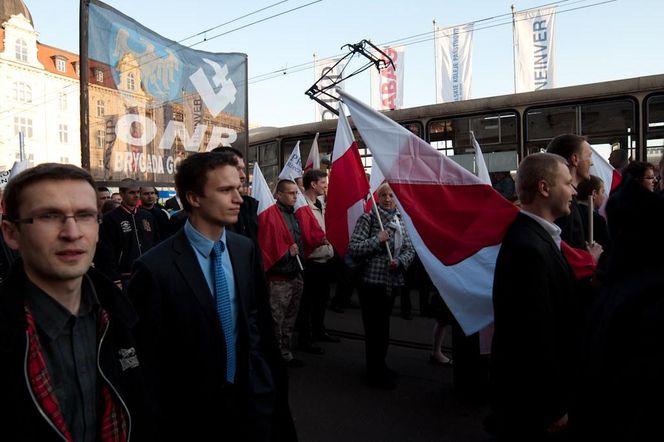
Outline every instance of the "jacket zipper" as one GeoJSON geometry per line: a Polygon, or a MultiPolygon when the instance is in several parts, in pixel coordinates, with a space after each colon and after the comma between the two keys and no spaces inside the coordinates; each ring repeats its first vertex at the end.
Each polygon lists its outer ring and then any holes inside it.
{"type": "Polygon", "coordinates": [[[29,392],[33,402],[42,416],[48,423],[51,428],[59,435],[62,440],[67,441],[67,439],[46,414],[43,410],[36,398],[32,389],[29,379],[27,365],[28,367],[29,349],[29,335],[26,330],[26,347],[24,363],[24,375],[26,383],[27,388],[29,392]]]}
{"type": "Polygon", "coordinates": [[[129,410],[124,401],[117,390],[110,381],[105,375],[101,367],[100,361],[101,349],[105,337],[110,324],[110,320],[105,327],[100,340],[98,348],[97,361],[97,367],[101,376],[107,384],[113,391],[115,395],[119,400],[127,414],[128,422],[127,441],[125,442],[130,442],[131,438],[131,416],[129,410]]]}

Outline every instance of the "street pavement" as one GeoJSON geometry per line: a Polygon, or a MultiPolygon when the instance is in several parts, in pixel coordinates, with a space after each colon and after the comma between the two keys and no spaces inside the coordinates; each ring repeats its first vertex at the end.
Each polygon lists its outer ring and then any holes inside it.
{"type": "MultiPolygon", "coordinates": [[[[296,351],[296,357],[306,362],[304,367],[290,369],[290,404],[301,442],[408,441],[488,442],[489,438],[483,429],[482,420],[490,413],[485,399],[467,400],[455,393],[453,386],[453,371],[451,367],[434,366],[428,362],[434,319],[419,316],[416,309],[412,320],[405,320],[399,315],[397,305],[391,318],[391,336],[393,340],[388,351],[387,365],[399,373],[396,390],[381,390],[367,386],[364,382],[364,346],[362,325],[359,307],[348,309],[342,314],[327,310],[326,324],[331,333],[341,337],[341,343],[319,343],[325,350],[325,355],[313,355],[296,351]]],[[[449,330],[444,347],[451,346],[449,330]]]]}

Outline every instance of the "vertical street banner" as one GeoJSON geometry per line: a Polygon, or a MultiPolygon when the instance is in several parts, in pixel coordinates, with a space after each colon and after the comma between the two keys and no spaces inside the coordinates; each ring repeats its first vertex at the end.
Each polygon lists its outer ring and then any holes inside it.
{"type": "Polygon", "coordinates": [[[437,103],[459,101],[471,98],[472,71],[472,50],[474,23],[444,28],[436,28],[435,51],[437,103]]]}
{"type": "Polygon", "coordinates": [[[516,47],[515,73],[516,79],[516,92],[525,92],[553,88],[555,83],[554,42],[554,29],[555,7],[550,8],[530,10],[516,13],[514,17],[515,24],[514,28],[516,47]]]}
{"type": "Polygon", "coordinates": [[[231,146],[246,153],[247,145],[247,55],[240,53],[213,53],[191,49],[161,36],[132,19],[98,0],[91,0],[89,7],[88,47],[90,76],[89,85],[90,169],[95,179],[113,184],[127,177],[160,185],[172,185],[176,166],[190,153],[208,151],[219,146],[231,146]]]}
{"type": "Polygon", "coordinates": [[[389,64],[389,60],[381,54],[376,54],[387,63],[387,67],[379,71],[373,67],[370,71],[371,83],[371,106],[377,110],[394,110],[401,109],[403,105],[404,65],[404,55],[405,51],[403,46],[397,47],[386,47],[381,49],[392,61],[393,65],[389,64]]]}
{"type": "MultiPolygon", "coordinates": [[[[314,81],[322,80],[318,85],[322,89],[332,84],[342,78],[342,71],[347,61],[343,61],[335,66],[339,59],[337,58],[331,58],[327,59],[314,59],[314,81]]],[[[315,112],[315,121],[323,121],[337,118],[336,114],[323,106],[314,100],[315,112]]],[[[327,104],[336,109],[338,101],[338,94],[333,87],[324,91],[330,95],[320,94],[318,97],[327,104]]],[[[335,87],[343,88],[343,82],[335,87]]]]}

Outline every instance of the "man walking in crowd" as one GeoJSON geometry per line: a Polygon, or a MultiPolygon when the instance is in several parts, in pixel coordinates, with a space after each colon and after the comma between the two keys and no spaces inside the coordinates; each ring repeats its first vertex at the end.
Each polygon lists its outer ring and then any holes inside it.
{"type": "Polygon", "coordinates": [[[149,350],[146,359],[151,372],[150,380],[159,405],[157,425],[161,432],[159,440],[197,440],[226,439],[236,441],[296,440],[287,402],[286,375],[274,337],[269,312],[256,305],[266,287],[256,247],[249,239],[229,231],[226,227],[236,222],[242,199],[239,192],[241,185],[235,157],[221,153],[197,153],[186,158],[179,166],[175,179],[177,191],[188,217],[183,228],[137,261],[128,292],[139,314],[138,339],[149,350]]]}
{"type": "Polygon", "coordinates": [[[99,186],[98,188],[97,186],[97,191],[99,207],[103,207],[104,203],[109,200],[111,199],[111,193],[109,189],[108,188],[103,186],[99,186]]]}
{"type": "MultiPolygon", "coordinates": [[[[299,327],[298,343],[301,350],[315,354],[323,354],[323,348],[313,345],[313,341],[326,342],[340,342],[339,338],[329,335],[326,330],[324,323],[325,314],[329,297],[331,283],[330,278],[332,271],[330,260],[334,254],[331,244],[324,244],[314,249],[307,258],[304,273],[304,288],[298,318],[299,327]]],[[[320,198],[325,196],[327,192],[327,173],[318,169],[309,169],[303,176],[304,195],[307,202],[322,229],[325,230],[324,211],[324,205],[320,198]]]]}
{"type": "Polygon", "coordinates": [[[280,180],[277,185],[277,205],[282,215],[294,241],[286,254],[267,271],[267,275],[269,283],[269,295],[272,314],[275,325],[275,334],[281,352],[281,356],[288,366],[295,367],[303,366],[303,362],[293,356],[291,349],[293,332],[300,305],[303,290],[302,261],[300,254],[303,249],[300,226],[294,213],[294,207],[296,202],[298,189],[297,185],[292,180],[280,180]]]}
{"type": "Polygon", "coordinates": [[[228,228],[234,232],[250,238],[258,245],[258,221],[257,217],[258,201],[246,193],[247,187],[246,165],[242,153],[238,150],[231,147],[219,147],[212,150],[212,152],[226,152],[232,154],[237,159],[238,163],[237,168],[242,184],[241,192],[243,201],[240,207],[240,212],[238,216],[238,222],[228,228]]]}
{"type": "Polygon", "coordinates": [[[169,216],[166,210],[162,205],[158,203],[158,191],[156,187],[150,186],[144,186],[140,188],[141,208],[147,210],[152,216],[155,222],[157,233],[157,238],[159,242],[169,237],[172,233],[173,226],[169,219],[169,216]]]}
{"type": "Polygon", "coordinates": [[[120,206],[104,215],[99,234],[99,242],[94,262],[96,267],[123,288],[130,277],[132,263],[156,243],[155,221],[151,214],[137,206],[140,196],[140,188],[135,180],[127,178],[122,181],[119,190],[123,201],[120,206]]]}
{"type": "Polygon", "coordinates": [[[118,289],[91,266],[99,231],[98,202],[95,182],[87,171],[71,165],[45,163],[25,171],[9,181],[4,194],[5,219],[2,223],[3,236],[11,248],[19,251],[22,257],[15,262],[7,279],[0,289],[0,339],[3,353],[0,368],[0,388],[6,405],[0,415],[4,441],[28,441],[67,440],[73,441],[150,440],[147,396],[144,389],[143,356],[132,337],[131,329],[137,322],[136,314],[128,300],[118,289]]]}
{"type": "Polygon", "coordinates": [[[571,405],[572,375],[577,364],[575,327],[569,325],[575,317],[574,276],[561,250],[561,229],[553,223],[556,219],[569,215],[571,201],[574,194],[573,179],[565,160],[557,155],[540,153],[527,156],[520,164],[517,177],[517,191],[522,210],[505,235],[497,258],[493,288],[493,297],[495,324],[491,360],[491,397],[496,434],[499,441],[540,441],[565,430],[571,405]]]}
{"type": "MultiPolygon", "coordinates": [[[[592,150],[589,144],[584,137],[571,134],[566,134],[555,137],[547,147],[547,152],[561,156],[567,161],[572,178],[572,184],[575,190],[581,181],[590,179],[590,169],[593,164],[592,159],[592,150]]],[[[570,209],[570,213],[557,219],[556,223],[562,230],[561,238],[572,247],[585,250],[587,249],[586,239],[576,196],[573,197],[570,209]]],[[[597,254],[596,260],[600,254],[597,254]]]]}

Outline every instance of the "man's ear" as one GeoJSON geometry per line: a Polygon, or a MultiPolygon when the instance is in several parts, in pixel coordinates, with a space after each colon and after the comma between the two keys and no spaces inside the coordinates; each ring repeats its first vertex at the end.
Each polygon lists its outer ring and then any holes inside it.
{"type": "Polygon", "coordinates": [[[3,236],[6,243],[11,249],[15,250],[19,250],[19,243],[18,239],[19,235],[18,227],[17,225],[3,219],[1,226],[3,236]]]}
{"type": "Polygon", "coordinates": [[[195,193],[196,192],[190,191],[185,194],[187,200],[191,207],[196,207],[196,208],[200,207],[200,205],[199,196],[195,193]]]}
{"type": "Polygon", "coordinates": [[[572,167],[578,167],[579,162],[580,158],[580,154],[578,153],[573,153],[570,157],[568,161],[569,166],[572,167]]]}
{"type": "Polygon", "coordinates": [[[538,193],[544,197],[548,197],[550,192],[550,187],[546,180],[540,180],[538,183],[538,188],[537,186],[538,193]]]}

